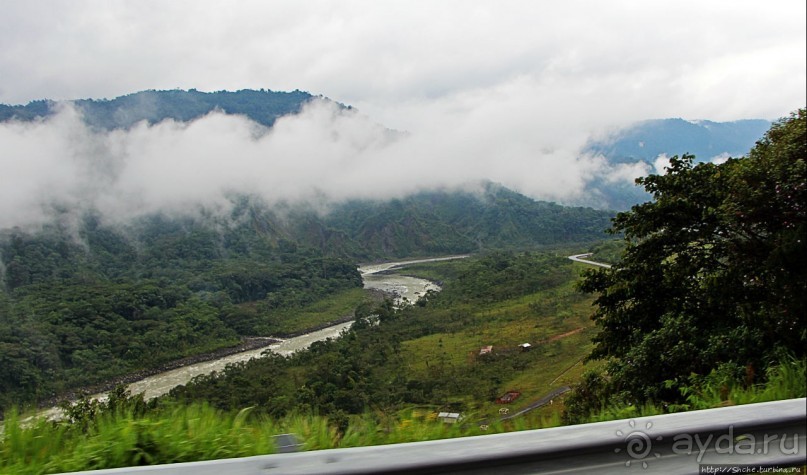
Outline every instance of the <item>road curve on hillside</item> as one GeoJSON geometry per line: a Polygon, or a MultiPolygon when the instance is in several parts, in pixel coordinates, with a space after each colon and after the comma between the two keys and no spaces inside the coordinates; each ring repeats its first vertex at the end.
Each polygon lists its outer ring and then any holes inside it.
{"type": "Polygon", "coordinates": [[[592,253],[584,253],[582,254],[568,256],[568,260],[569,259],[573,261],[582,263],[601,267],[610,269],[612,266],[608,264],[592,261],[584,258],[591,256],[592,253]]]}

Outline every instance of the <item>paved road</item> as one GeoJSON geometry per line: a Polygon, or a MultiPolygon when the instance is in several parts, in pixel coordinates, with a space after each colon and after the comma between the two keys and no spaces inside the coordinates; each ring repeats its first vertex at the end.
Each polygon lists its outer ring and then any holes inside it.
{"type": "Polygon", "coordinates": [[[587,264],[601,267],[606,268],[611,268],[612,266],[608,264],[602,263],[597,262],[585,259],[584,258],[591,256],[591,253],[586,253],[582,254],[568,256],[568,259],[573,261],[587,264]]]}
{"type": "Polygon", "coordinates": [[[564,386],[554,390],[540,399],[521,410],[512,414],[509,414],[499,419],[502,421],[520,416],[535,409],[542,407],[550,403],[554,398],[571,390],[570,386],[564,386]]]}

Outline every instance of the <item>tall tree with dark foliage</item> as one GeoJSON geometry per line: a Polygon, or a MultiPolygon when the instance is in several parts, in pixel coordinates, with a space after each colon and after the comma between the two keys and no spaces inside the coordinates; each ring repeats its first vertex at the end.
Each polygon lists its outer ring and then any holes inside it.
{"type": "Polygon", "coordinates": [[[684,396],[679,389],[714,371],[742,385],[760,381],[766,369],[786,353],[803,358],[807,344],[807,273],[807,252],[805,248],[807,203],[807,113],[803,108],[774,124],[747,156],[720,164],[706,163],[694,164],[693,155],[672,158],[666,174],[649,176],[638,180],[654,199],[616,216],[611,231],[624,234],[627,246],[620,262],[611,269],[588,271],[581,284],[583,291],[599,293],[593,318],[602,329],[590,358],[606,360],[605,373],[588,375],[570,406],[578,414],[599,408],[604,403],[680,402],[684,396]]]}

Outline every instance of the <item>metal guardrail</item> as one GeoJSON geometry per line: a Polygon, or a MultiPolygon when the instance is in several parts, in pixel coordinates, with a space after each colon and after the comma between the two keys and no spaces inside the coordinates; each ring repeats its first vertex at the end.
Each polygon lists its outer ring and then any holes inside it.
{"type": "Polygon", "coordinates": [[[767,467],[768,473],[798,473],[794,471],[771,471],[776,467],[796,467],[805,465],[807,450],[807,401],[802,398],[788,400],[555,428],[424,442],[280,454],[234,459],[82,472],[86,475],[119,474],[195,475],[310,474],[425,474],[448,473],[491,474],[563,473],[608,474],[630,473],[644,474],[750,473],[749,468],[767,467]]]}

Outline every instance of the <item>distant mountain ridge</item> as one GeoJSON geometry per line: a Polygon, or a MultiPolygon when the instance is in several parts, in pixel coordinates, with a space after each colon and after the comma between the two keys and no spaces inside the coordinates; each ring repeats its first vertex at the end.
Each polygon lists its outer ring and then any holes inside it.
{"type": "MultiPolygon", "coordinates": [[[[186,122],[199,118],[215,110],[219,110],[227,114],[243,115],[264,126],[271,127],[278,118],[286,115],[298,113],[306,103],[318,96],[303,91],[279,92],[268,90],[250,90],[206,92],[191,90],[148,90],[118,97],[110,100],[83,99],[59,102],[47,100],[30,101],[27,105],[8,105],[0,104],[0,121],[14,119],[26,121],[49,116],[56,113],[62,103],[70,103],[80,111],[88,125],[108,130],[120,128],[128,128],[144,120],[151,124],[167,119],[186,122]]],[[[341,104],[340,107],[350,108],[341,104]]]]}
{"type": "MultiPolygon", "coordinates": [[[[603,156],[611,166],[628,165],[639,165],[651,173],[659,173],[655,161],[661,156],[670,157],[676,155],[693,154],[698,162],[705,162],[732,157],[737,158],[745,156],[770,127],[771,122],[760,119],[739,120],[730,122],[690,121],[679,118],[642,121],[619,131],[603,139],[592,140],[583,148],[583,153],[603,156]]],[[[625,210],[636,204],[650,200],[650,195],[640,188],[625,182],[611,182],[598,177],[589,183],[589,189],[597,195],[603,208],[625,210]]]]}
{"type": "Polygon", "coordinates": [[[739,120],[730,122],[690,121],[679,118],[642,121],[625,129],[604,140],[590,142],[585,148],[586,152],[604,155],[611,163],[628,163],[641,160],[651,164],[660,154],[673,155],[694,154],[701,162],[723,155],[738,157],[746,154],[771,126],[771,122],[760,119],[739,120]]]}

